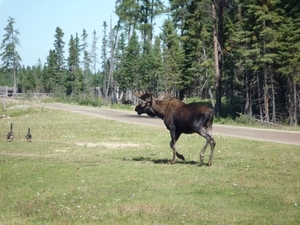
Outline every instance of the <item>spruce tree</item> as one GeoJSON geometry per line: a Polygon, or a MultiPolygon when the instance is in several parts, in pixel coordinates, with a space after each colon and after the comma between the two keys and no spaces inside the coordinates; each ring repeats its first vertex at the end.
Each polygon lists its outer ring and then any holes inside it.
{"type": "Polygon", "coordinates": [[[144,86],[141,79],[140,66],[140,46],[138,38],[136,31],[133,31],[133,33],[126,48],[125,56],[124,61],[124,83],[125,81],[127,87],[129,87],[133,90],[141,90],[144,86]]]}
{"type": "Polygon", "coordinates": [[[26,69],[24,67],[23,72],[23,74],[22,79],[19,80],[20,84],[21,89],[22,87],[22,92],[33,92],[36,86],[36,82],[32,68],[31,69],[28,65],[26,69]]]}
{"type": "Polygon", "coordinates": [[[7,32],[3,35],[4,38],[1,44],[1,48],[0,49],[4,51],[0,54],[3,63],[2,64],[2,70],[9,73],[12,72],[13,76],[14,94],[15,96],[17,89],[17,73],[21,66],[20,61],[21,63],[21,58],[17,50],[17,47],[20,46],[20,42],[18,37],[20,34],[18,30],[14,28],[14,27],[16,23],[14,18],[10,17],[9,17],[7,26],[3,29],[7,32]]]}
{"type": "Polygon", "coordinates": [[[48,93],[53,93],[54,89],[58,84],[58,80],[57,65],[56,54],[54,50],[49,50],[49,54],[47,57],[47,61],[45,66],[43,70],[42,82],[44,89],[45,92],[48,93]]]}
{"type": "Polygon", "coordinates": [[[120,22],[122,25],[124,29],[124,30],[127,34],[127,40],[129,40],[131,36],[133,31],[137,28],[137,26],[139,19],[139,6],[138,1],[134,0],[117,0],[115,8],[116,14],[119,18],[120,22]]]}
{"type": "Polygon", "coordinates": [[[101,55],[101,68],[103,80],[102,89],[103,89],[103,93],[107,93],[109,86],[109,71],[110,65],[108,57],[108,51],[107,51],[109,44],[108,45],[107,27],[108,27],[106,22],[104,20],[103,24],[103,28],[102,32],[103,38],[102,37],[101,55]]]}
{"type": "Polygon", "coordinates": [[[83,53],[83,89],[84,93],[86,92],[87,80],[89,72],[90,74],[91,59],[90,52],[89,54],[88,47],[89,47],[88,42],[88,35],[85,29],[84,28],[81,37],[82,46],[81,44],[81,50],[83,53]]]}
{"type": "Polygon", "coordinates": [[[125,71],[124,62],[126,46],[126,41],[125,34],[126,33],[122,32],[119,37],[118,42],[116,46],[116,53],[115,55],[116,67],[114,75],[114,77],[119,86],[121,90],[125,90],[128,88],[129,88],[126,83],[124,77],[125,71]]]}
{"type": "Polygon", "coordinates": [[[74,94],[74,89],[78,95],[81,90],[80,85],[81,85],[82,77],[81,70],[79,66],[80,61],[79,60],[79,55],[80,51],[79,47],[78,38],[77,40],[73,38],[72,34],[69,43],[69,49],[68,66],[69,68],[64,80],[64,85],[66,89],[66,95],[70,95],[74,94]]]}
{"type": "Polygon", "coordinates": [[[97,65],[99,61],[98,60],[98,48],[97,46],[99,37],[97,35],[96,30],[93,31],[92,40],[91,51],[90,51],[92,66],[93,64],[93,71],[95,75],[97,71],[97,65]]]}
{"type": "Polygon", "coordinates": [[[163,59],[163,73],[160,79],[161,83],[166,91],[174,91],[176,92],[181,90],[184,85],[183,83],[182,76],[183,56],[183,50],[180,44],[180,40],[177,34],[172,21],[168,19],[164,21],[162,29],[162,35],[161,33],[163,51],[162,55],[163,59]]]}
{"type": "Polygon", "coordinates": [[[153,49],[152,52],[153,56],[152,67],[152,80],[150,80],[150,85],[149,83],[150,90],[165,91],[162,87],[163,83],[160,83],[161,76],[162,78],[164,74],[164,72],[163,59],[161,45],[161,40],[159,36],[155,36],[154,41],[153,49]]]}
{"type": "Polygon", "coordinates": [[[55,39],[54,44],[54,48],[56,55],[57,67],[57,71],[61,71],[63,70],[65,65],[64,52],[64,48],[65,42],[63,40],[64,34],[61,28],[59,27],[57,27],[55,31],[55,36],[54,34],[55,39]]]}
{"type": "Polygon", "coordinates": [[[296,126],[299,124],[300,116],[300,102],[299,98],[300,82],[300,43],[299,39],[300,33],[300,18],[299,20],[300,7],[297,1],[294,0],[290,1],[286,0],[282,0],[279,5],[279,8],[282,9],[282,15],[284,16],[284,20],[279,29],[281,35],[278,39],[280,46],[277,61],[279,65],[280,78],[281,88],[285,90],[285,95],[281,97],[282,104],[288,120],[289,126],[296,126]]]}

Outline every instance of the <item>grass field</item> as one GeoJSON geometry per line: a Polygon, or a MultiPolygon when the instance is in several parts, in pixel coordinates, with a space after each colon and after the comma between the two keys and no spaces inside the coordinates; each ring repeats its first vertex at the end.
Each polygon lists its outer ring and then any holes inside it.
{"type": "MultiPolygon", "coordinates": [[[[199,166],[199,153],[206,140],[196,135],[182,135],[177,145],[179,152],[185,156],[186,162],[179,161],[174,166],[168,163],[173,154],[169,146],[169,132],[165,129],[123,123],[62,111],[30,107],[23,104],[8,107],[7,113],[12,117],[0,119],[0,224],[252,224],[300,224],[300,146],[240,139],[221,136],[214,136],[217,143],[212,167],[199,166]],[[13,121],[15,137],[14,142],[6,142],[6,135],[13,121]],[[33,137],[32,142],[26,142],[25,135],[30,126],[33,137]]],[[[204,156],[207,162],[209,154],[209,148],[204,156]]]]}

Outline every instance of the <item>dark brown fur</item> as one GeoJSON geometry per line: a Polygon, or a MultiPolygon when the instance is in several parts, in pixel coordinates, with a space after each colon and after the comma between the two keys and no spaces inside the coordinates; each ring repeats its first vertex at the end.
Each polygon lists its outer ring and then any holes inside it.
{"type": "MultiPolygon", "coordinates": [[[[212,132],[213,117],[214,115],[213,109],[196,103],[188,104],[183,103],[180,99],[174,97],[166,100],[161,100],[150,97],[152,98],[145,103],[149,104],[150,108],[143,108],[145,113],[152,113],[162,119],[163,119],[165,125],[170,132],[171,139],[170,146],[173,150],[173,158],[171,163],[175,163],[176,159],[176,155],[179,159],[185,160],[184,156],[177,152],[176,147],[176,142],[179,138],[182,133],[190,134],[197,133],[206,139],[206,143],[200,153],[200,161],[202,165],[204,158],[204,154],[207,147],[210,143],[211,149],[211,153],[207,165],[211,166],[213,157],[214,149],[216,143],[213,137],[212,132]]],[[[136,95],[144,100],[146,100],[145,96],[141,95],[136,95]]],[[[140,114],[143,112],[135,110],[140,114]]],[[[138,108],[141,110],[142,108],[138,108]]]]}

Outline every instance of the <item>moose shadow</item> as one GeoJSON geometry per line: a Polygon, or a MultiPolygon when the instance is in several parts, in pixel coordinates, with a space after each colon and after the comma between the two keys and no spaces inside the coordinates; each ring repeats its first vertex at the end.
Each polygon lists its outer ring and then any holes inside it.
{"type": "Polygon", "coordinates": [[[123,115],[120,117],[133,118],[139,118],[153,120],[153,119],[160,120],[158,117],[145,116],[137,115],[138,114],[134,115],[130,115],[126,114],[127,115],[123,115]]]}
{"type": "MultiPolygon", "coordinates": [[[[135,157],[131,159],[133,160],[131,161],[149,161],[154,163],[155,164],[171,164],[171,160],[169,159],[152,159],[149,157],[135,157]]],[[[189,161],[185,160],[186,161],[177,161],[176,164],[182,164],[195,165],[199,164],[200,167],[201,166],[203,165],[200,165],[200,162],[193,161],[189,161]]]]}

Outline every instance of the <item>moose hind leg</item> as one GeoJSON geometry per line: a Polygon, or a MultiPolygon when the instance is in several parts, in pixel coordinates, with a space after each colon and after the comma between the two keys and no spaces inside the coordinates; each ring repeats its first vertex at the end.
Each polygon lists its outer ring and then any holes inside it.
{"type": "Polygon", "coordinates": [[[202,166],[204,159],[204,154],[207,147],[209,143],[208,139],[206,142],[206,143],[203,148],[200,152],[200,163],[202,166]]]}
{"type": "Polygon", "coordinates": [[[216,143],[213,137],[211,136],[210,142],[211,150],[211,151],[208,163],[207,162],[207,166],[211,166],[214,152],[214,150],[216,143]]]}
{"type": "Polygon", "coordinates": [[[202,127],[200,133],[199,131],[199,135],[200,135],[206,139],[206,142],[202,150],[201,149],[199,156],[200,154],[200,163],[202,166],[204,159],[204,154],[207,148],[211,141],[211,137],[212,138],[208,132],[202,127]]]}

